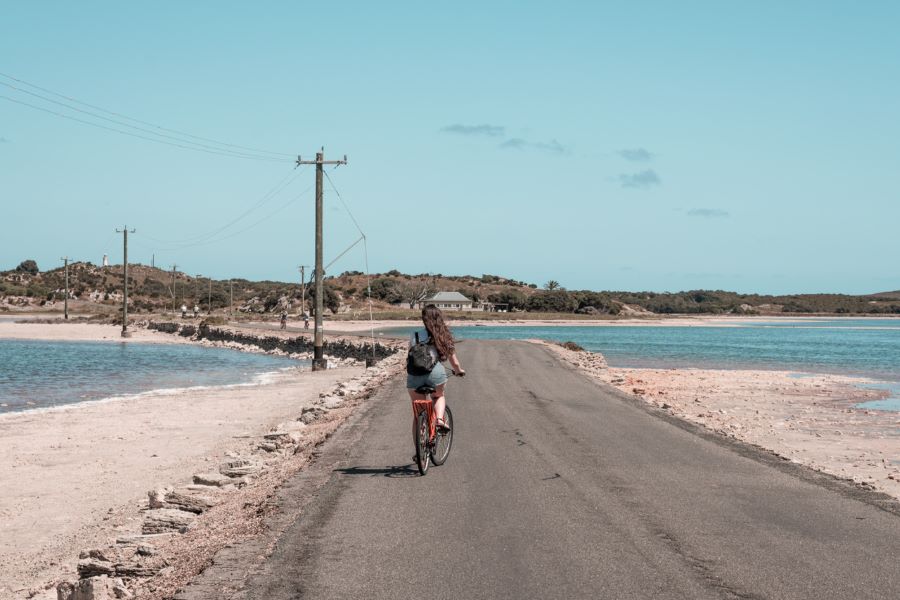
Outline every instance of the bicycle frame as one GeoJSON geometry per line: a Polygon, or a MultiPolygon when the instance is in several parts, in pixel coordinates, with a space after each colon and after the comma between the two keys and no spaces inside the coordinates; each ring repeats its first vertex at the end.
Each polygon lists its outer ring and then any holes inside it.
{"type": "Polygon", "coordinates": [[[429,428],[429,443],[434,443],[436,432],[436,415],[434,407],[434,402],[429,394],[423,399],[417,399],[412,401],[413,407],[413,429],[415,437],[418,416],[422,411],[426,412],[429,428]]]}

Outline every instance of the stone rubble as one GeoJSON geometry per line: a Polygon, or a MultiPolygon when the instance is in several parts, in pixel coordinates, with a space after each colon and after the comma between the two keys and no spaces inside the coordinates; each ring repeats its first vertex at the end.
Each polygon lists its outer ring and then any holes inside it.
{"type": "Polygon", "coordinates": [[[57,600],[110,600],[129,599],[134,597],[124,584],[122,578],[116,577],[112,578],[106,575],[100,575],[82,579],[75,583],[65,582],[57,586],[57,600]]]}
{"type": "Polygon", "coordinates": [[[145,513],[142,528],[142,533],[147,534],[151,534],[164,533],[172,531],[180,532],[188,528],[196,517],[196,513],[175,509],[171,509],[163,508],[161,509],[150,509],[145,513]]]}
{"type": "Polygon", "coordinates": [[[211,473],[201,473],[193,475],[193,483],[202,486],[217,487],[221,487],[231,483],[231,479],[227,476],[217,472],[211,473]]]}

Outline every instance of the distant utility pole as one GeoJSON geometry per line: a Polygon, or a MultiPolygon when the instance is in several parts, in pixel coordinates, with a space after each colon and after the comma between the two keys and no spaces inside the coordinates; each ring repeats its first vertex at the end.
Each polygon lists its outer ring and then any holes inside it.
{"type": "Polygon", "coordinates": [[[211,290],[212,280],[210,276],[208,279],[209,283],[208,294],[208,314],[212,315],[211,314],[212,310],[211,301],[211,290]]]}
{"type": "Polygon", "coordinates": [[[315,318],[314,353],[312,371],[327,369],[327,361],[324,357],[323,342],[323,326],[324,296],[323,279],[324,275],[323,262],[323,166],[327,164],[342,165],[348,164],[346,154],[342,160],[328,161],[324,160],[324,147],[321,152],[317,153],[314,161],[303,161],[299,155],[296,162],[297,165],[316,164],[315,234],[315,318]]]}
{"type": "Polygon", "coordinates": [[[69,288],[68,263],[70,259],[67,256],[60,259],[64,261],[65,269],[65,287],[64,310],[64,318],[68,320],[68,304],[69,288]]]}
{"type": "MultiPolygon", "coordinates": [[[[123,252],[124,282],[123,305],[123,324],[121,336],[125,338],[131,337],[131,334],[128,330],[128,316],[127,309],[128,287],[128,235],[129,231],[126,225],[122,230],[116,229],[116,233],[123,233],[123,252]]],[[[135,233],[136,229],[132,229],[129,233],[135,233]]]]}
{"type": "Polygon", "coordinates": [[[306,309],[305,300],[306,290],[306,286],[305,269],[309,266],[305,265],[301,265],[299,268],[301,275],[301,313],[305,315],[306,309]]]}
{"type": "Polygon", "coordinates": [[[172,290],[173,310],[173,314],[177,314],[176,307],[176,272],[177,264],[173,263],[172,267],[172,290]]]}
{"type": "Polygon", "coordinates": [[[229,317],[233,319],[233,280],[229,279],[230,291],[230,300],[229,317]]]}

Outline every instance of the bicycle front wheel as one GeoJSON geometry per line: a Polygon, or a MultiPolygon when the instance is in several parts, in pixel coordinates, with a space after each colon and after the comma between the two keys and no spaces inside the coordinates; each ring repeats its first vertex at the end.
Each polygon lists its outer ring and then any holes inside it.
{"type": "Polygon", "coordinates": [[[452,443],[454,429],[453,426],[453,417],[449,406],[445,407],[444,421],[448,426],[450,430],[445,433],[437,432],[434,447],[430,455],[432,463],[437,466],[443,465],[449,455],[452,443]]]}
{"type": "Polygon", "coordinates": [[[416,423],[416,462],[421,475],[425,475],[428,469],[430,457],[428,447],[429,437],[429,427],[427,413],[424,409],[418,415],[416,423]]]}

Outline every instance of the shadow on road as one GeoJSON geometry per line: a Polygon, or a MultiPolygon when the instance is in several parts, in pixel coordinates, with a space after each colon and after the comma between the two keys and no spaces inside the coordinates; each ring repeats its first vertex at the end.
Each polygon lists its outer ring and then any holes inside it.
{"type": "Polygon", "coordinates": [[[418,477],[419,473],[414,464],[409,464],[400,466],[374,467],[351,467],[335,469],[336,472],[340,472],[349,475],[361,475],[376,476],[381,475],[392,478],[418,477]]]}

